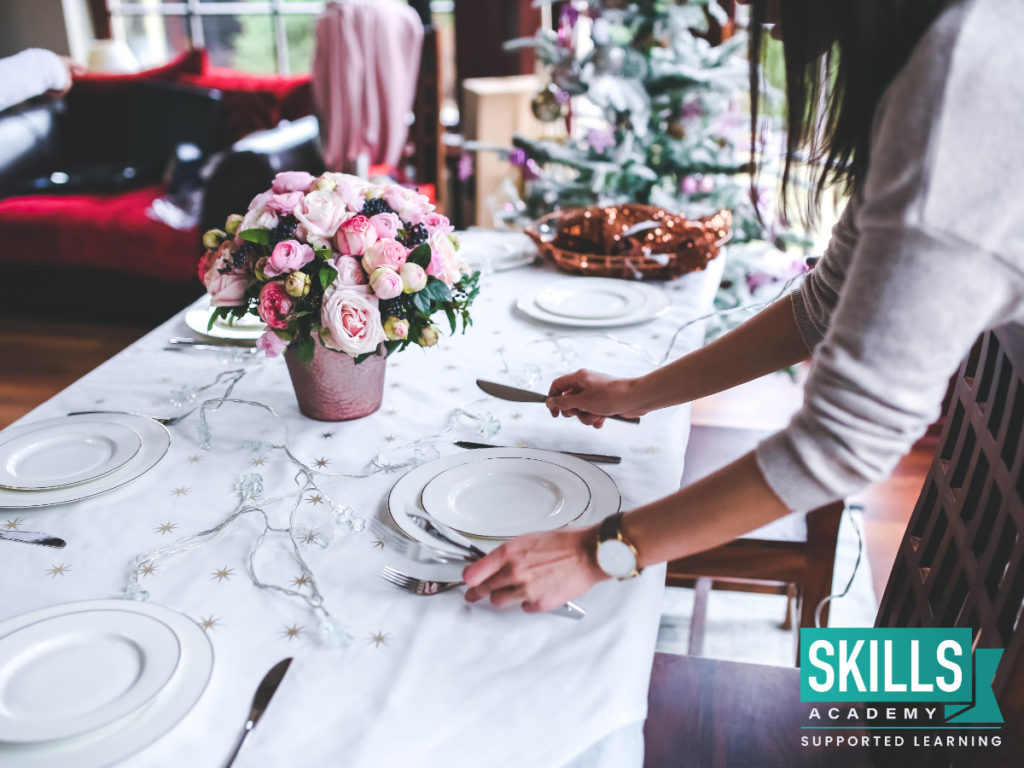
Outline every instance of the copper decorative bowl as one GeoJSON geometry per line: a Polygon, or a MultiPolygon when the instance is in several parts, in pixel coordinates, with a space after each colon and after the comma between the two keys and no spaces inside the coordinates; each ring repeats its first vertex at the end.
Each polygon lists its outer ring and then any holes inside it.
{"type": "Polygon", "coordinates": [[[691,271],[703,270],[731,237],[732,216],[730,211],[723,209],[712,215],[693,220],[651,205],[625,204],[609,207],[599,206],[553,212],[539,219],[526,232],[544,254],[564,270],[575,274],[633,279],[671,280],[691,271]]]}

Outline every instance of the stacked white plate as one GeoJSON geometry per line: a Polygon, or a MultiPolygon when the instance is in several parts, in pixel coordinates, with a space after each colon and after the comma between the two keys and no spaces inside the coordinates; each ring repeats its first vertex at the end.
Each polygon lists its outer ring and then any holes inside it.
{"type": "Polygon", "coordinates": [[[189,618],[161,606],[124,600],[99,600],[66,604],[40,610],[0,623],[0,767],[37,768],[98,768],[116,763],[144,748],[171,729],[194,707],[208,683],[214,656],[205,632],[189,618]]]}
{"type": "Polygon", "coordinates": [[[516,301],[516,308],[529,318],[553,325],[582,328],[616,327],[643,323],[656,318],[669,310],[669,300],[665,291],[654,286],[633,282],[608,278],[562,278],[526,292],[516,301]]]}
{"type": "Polygon", "coordinates": [[[528,265],[534,262],[539,256],[539,252],[533,241],[527,235],[517,232],[473,228],[457,234],[460,242],[459,255],[472,269],[484,272],[500,272],[528,265]]]}
{"type": "Polygon", "coordinates": [[[621,501],[619,490],[610,476],[590,462],[561,453],[531,449],[494,448],[475,450],[443,457],[416,467],[401,478],[389,494],[388,509],[396,525],[410,537],[433,546],[437,542],[423,532],[408,516],[408,512],[425,513],[475,540],[481,549],[491,550],[507,539],[530,532],[591,525],[618,511],[621,501]]]}
{"type": "Polygon", "coordinates": [[[0,509],[27,509],[71,502],[104,493],[134,480],[155,466],[167,452],[171,439],[166,427],[144,416],[126,413],[103,413],[54,418],[9,428],[0,434],[0,509]]]}
{"type": "Polygon", "coordinates": [[[199,334],[213,338],[243,342],[249,341],[254,343],[264,332],[267,328],[260,318],[248,314],[240,318],[219,318],[210,323],[210,319],[214,311],[213,306],[186,311],[185,321],[189,328],[199,334]]]}

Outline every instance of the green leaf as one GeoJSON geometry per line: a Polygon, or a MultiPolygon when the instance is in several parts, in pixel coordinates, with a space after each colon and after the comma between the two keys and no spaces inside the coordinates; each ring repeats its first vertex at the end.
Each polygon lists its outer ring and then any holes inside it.
{"type": "Polygon", "coordinates": [[[456,316],[454,310],[450,307],[446,306],[444,309],[450,324],[451,332],[454,334],[457,328],[457,323],[456,316]]]}
{"type": "Polygon", "coordinates": [[[320,267],[319,274],[319,279],[322,289],[325,290],[333,283],[339,273],[334,267],[325,264],[320,267]]]}
{"type": "MultiPolygon", "coordinates": [[[[370,357],[376,354],[376,349],[375,351],[361,354],[354,358],[354,364],[358,365],[370,357]]],[[[337,354],[343,354],[342,352],[337,354]]]]}
{"type": "Polygon", "coordinates": [[[216,320],[225,319],[229,316],[232,308],[228,307],[218,307],[211,313],[206,330],[211,330],[216,320]]]}
{"type": "Polygon", "coordinates": [[[415,307],[423,313],[429,314],[431,309],[431,300],[427,293],[426,289],[413,294],[413,302],[415,307]]]}
{"type": "Polygon", "coordinates": [[[243,231],[239,233],[239,237],[244,240],[266,246],[270,245],[270,230],[259,228],[254,228],[243,231]]]}
{"type": "Polygon", "coordinates": [[[430,277],[424,292],[434,300],[440,302],[447,302],[451,300],[451,292],[447,285],[442,281],[434,277],[430,277]]]}
{"type": "Polygon", "coordinates": [[[413,249],[407,260],[425,269],[426,269],[430,262],[432,257],[432,253],[429,244],[423,243],[413,249]]]}
{"type": "Polygon", "coordinates": [[[384,342],[389,356],[404,349],[407,346],[409,342],[405,340],[389,340],[384,342]]]}
{"type": "Polygon", "coordinates": [[[314,357],[315,351],[315,341],[311,335],[304,335],[298,342],[296,346],[296,350],[300,361],[305,364],[311,363],[314,357]]]}
{"type": "Polygon", "coordinates": [[[325,246],[320,248],[314,249],[315,254],[320,260],[327,261],[331,259],[333,255],[333,250],[329,247],[325,246]]]}

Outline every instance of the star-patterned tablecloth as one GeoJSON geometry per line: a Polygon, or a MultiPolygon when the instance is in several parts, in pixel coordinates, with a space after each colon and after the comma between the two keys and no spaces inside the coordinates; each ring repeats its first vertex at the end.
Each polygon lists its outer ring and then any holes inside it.
{"type": "MultiPolygon", "coordinates": [[[[337,536],[324,548],[311,532],[299,544],[332,616],[353,634],[344,650],[320,642],[317,618],[303,600],[255,587],[249,576],[249,553],[263,522],[251,514],[240,519],[217,541],[143,567],[138,577],[150,600],[188,615],[206,631],[216,654],[211,682],[193,711],[159,740],[124,763],[135,767],[220,767],[244,723],[253,691],[266,670],[286,655],[296,658],[269,710],[238,758],[236,766],[367,766],[511,766],[624,766],[614,740],[636,743],[643,718],[664,580],[664,568],[651,568],[632,582],[603,582],[578,601],[589,613],[583,621],[465,603],[460,590],[423,598],[397,590],[379,577],[381,568],[397,559],[371,531],[337,536]]],[[[435,349],[410,349],[388,361],[383,406],[369,418],[343,423],[316,422],[300,416],[283,360],[201,351],[165,351],[167,337],[189,335],[182,312],[26,416],[19,424],[80,410],[111,409],[171,416],[184,388],[202,386],[227,369],[246,370],[232,397],[271,405],[286,421],[291,451],[317,471],[318,486],[362,517],[386,517],[386,493],[400,475],[386,471],[354,479],[374,456],[408,458],[407,443],[444,431],[457,407],[501,426],[485,439],[465,417],[434,446],[441,454],[454,453],[457,438],[504,445],[619,454],[623,464],[605,467],[620,487],[626,510],[678,488],[688,428],[686,407],[649,415],[639,426],[613,422],[596,431],[566,419],[553,420],[542,405],[506,403],[489,398],[474,387],[478,377],[546,389],[552,376],[581,366],[629,376],[653,367],[631,344],[659,358],[679,325],[708,311],[721,273],[721,258],[708,269],[661,287],[671,298],[670,312],[647,324],[605,332],[554,328],[526,319],[514,310],[515,297],[545,281],[565,278],[546,266],[487,275],[474,310],[474,325],[465,336],[444,337],[435,349]]],[[[245,406],[228,404],[210,416],[211,448],[202,448],[195,413],[172,427],[172,446],[158,466],[125,487],[76,503],[38,510],[0,509],[0,528],[45,531],[69,541],[63,551],[4,542],[0,562],[0,621],[44,606],[122,595],[138,555],[211,527],[226,518],[237,505],[239,477],[260,474],[268,497],[293,490],[294,465],[265,444],[275,422],[245,406]]],[[[282,537],[270,537],[254,561],[261,580],[301,592],[311,587],[282,537]]],[[[327,499],[311,491],[300,501],[303,520],[329,519],[327,499]]],[[[672,356],[697,347],[704,331],[700,322],[682,333],[672,356]]],[[[287,504],[265,509],[275,526],[287,526],[287,504]]]]}

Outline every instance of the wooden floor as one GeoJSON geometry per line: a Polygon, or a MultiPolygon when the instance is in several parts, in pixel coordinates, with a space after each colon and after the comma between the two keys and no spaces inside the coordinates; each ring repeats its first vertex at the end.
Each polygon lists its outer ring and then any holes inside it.
{"type": "MultiPolygon", "coordinates": [[[[0,428],[5,427],[146,333],[149,327],[128,324],[114,325],[31,320],[0,316],[0,348],[3,352],[0,364],[0,428]]],[[[876,593],[880,599],[906,525],[921,487],[931,459],[931,448],[926,443],[918,446],[902,461],[890,480],[873,486],[853,500],[864,506],[866,549],[873,573],[876,593]]],[[[698,424],[770,429],[782,428],[801,403],[801,386],[784,375],[778,374],[694,403],[692,419],[698,424]]]]}

